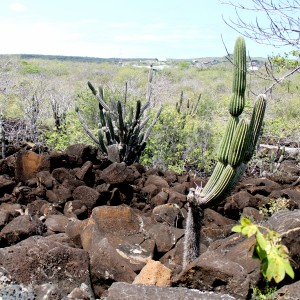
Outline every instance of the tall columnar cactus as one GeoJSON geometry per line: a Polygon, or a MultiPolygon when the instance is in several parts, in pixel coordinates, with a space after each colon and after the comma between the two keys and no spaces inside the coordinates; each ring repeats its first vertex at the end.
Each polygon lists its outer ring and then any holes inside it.
{"type": "Polygon", "coordinates": [[[199,240],[200,230],[195,228],[201,228],[201,209],[220,199],[225,193],[229,192],[244,171],[246,165],[253,155],[259,135],[264,116],[266,105],[266,100],[265,95],[259,95],[255,102],[250,123],[241,117],[245,104],[246,74],[246,50],[244,38],[239,37],[236,42],[234,52],[234,74],[232,90],[232,94],[230,99],[229,110],[230,115],[225,132],[220,144],[217,156],[217,163],[213,173],[204,188],[200,187],[191,190],[187,198],[190,205],[189,208],[187,225],[185,239],[184,260],[183,265],[185,266],[190,262],[199,256],[199,240]]]}
{"type": "MultiPolygon", "coordinates": [[[[102,153],[106,154],[111,161],[120,162],[124,162],[129,165],[139,161],[141,155],[145,148],[147,139],[148,139],[152,129],[156,122],[162,110],[162,107],[159,108],[151,124],[147,128],[147,124],[150,118],[146,112],[150,105],[150,91],[147,92],[147,102],[142,106],[141,101],[137,101],[136,104],[135,111],[131,106],[128,110],[128,114],[126,116],[126,103],[127,96],[125,91],[125,97],[124,106],[119,100],[117,103],[113,100],[110,107],[106,102],[104,96],[104,91],[102,87],[99,87],[99,91],[96,90],[92,84],[88,81],[88,85],[90,89],[99,102],[99,120],[98,137],[96,137],[86,125],[78,107],[75,108],[80,121],[85,131],[94,142],[99,145],[99,148],[102,153]]],[[[150,68],[149,77],[152,71],[150,68]]]]}

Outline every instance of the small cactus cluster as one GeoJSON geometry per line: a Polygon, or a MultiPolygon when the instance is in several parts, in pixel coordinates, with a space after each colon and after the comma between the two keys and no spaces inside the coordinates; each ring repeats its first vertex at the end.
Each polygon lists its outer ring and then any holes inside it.
{"type": "Polygon", "coordinates": [[[181,91],[180,98],[178,102],[176,102],[175,106],[176,110],[180,115],[181,113],[184,119],[187,115],[193,116],[196,114],[199,103],[201,98],[201,94],[200,94],[195,103],[191,103],[189,99],[187,100],[186,105],[187,106],[183,107],[184,99],[183,95],[184,97],[183,91],[181,91]]]}
{"type": "MultiPolygon", "coordinates": [[[[100,86],[98,92],[90,82],[87,83],[90,89],[99,102],[99,120],[98,137],[96,137],[86,125],[81,115],[78,107],[75,108],[79,119],[84,129],[91,139],[98,145],[101,152],[107,155],[108,159],[114,162],[124,162],[128,165],[138,162],[145,148],[147,139],[148,139],[152,129],[156,122],[162,110],[162,105],[158,110],[151,124],[147,127],[150,116],[146,114],[146,112],[150,105],[150,96],[147,95],[147,102],[142,106],[140,99],[136,103],[135,111],[132,106],[126,109],[125,104],[123,105],[121,101],[111,101],[111,107],[107,104],[104,98],[104,89],[100,86]]],[[[128,97],[125,94],[125,99],[128,97]]]]}
{"type": "Polygon", "coordinates": [[[255,150],[262,124],[266,107],[266,97],[262,94],[258,96],[255,102],[250,122],[240,117],[244,109],[245,103],[246,75],[246,50],[244,38],[239,37],[236,42],[234,52],[234,74],[232,90],[229,107],[230,114],[226,129],[218,150],[217,159],[217,163],[211,176],[204,188],[200,187],[190,190],[187,199],[190,205],[188,213],[188,218],[185,236],[183,264],[184,267],[199,256],[199,245],[201,221],[201,209],[208,206],[214,201],[218,200],[228,192],[230,191],[243,173],[255,150]]]}

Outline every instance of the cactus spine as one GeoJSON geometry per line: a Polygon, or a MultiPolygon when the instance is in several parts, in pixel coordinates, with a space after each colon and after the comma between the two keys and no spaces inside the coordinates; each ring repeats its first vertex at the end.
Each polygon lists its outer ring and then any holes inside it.
{"type": "MultiPolygon", "coordinates": [[[[247,163],[252,157],[259,135],[264,116],[266,105],[266,100],[265,95],[259,95],[256,100],[254,106],[250,123],[244,119],[240,117],[244,109],[245,103],[246,75],[246,50],[244,38],[239,37],[236,42],[234,52],[234,74],[232,90],[232,94],[230,99],[229,110],[230,115],[225,132],[220,144],[217,156],[218,161],[212,175],[204,188],[198,187],[195,189],[191,189],[187,199],[190,205],[188,213],[188,219],[200,214],[195,212],[209,205],[230,190],[237,181],[244,170],[247,163]]],[[[193,225],[193,228],[186,227],[183,263],[184,267],[195,258],[199,256],[199,238],[191,239],[190,237],[200,235],[200,231],[191,233],[195,228],[200,228],[201,224],[197,226],[193,225]]],[[[190,222],[192,224],[201,223],[201,217],[190,222]]]]}

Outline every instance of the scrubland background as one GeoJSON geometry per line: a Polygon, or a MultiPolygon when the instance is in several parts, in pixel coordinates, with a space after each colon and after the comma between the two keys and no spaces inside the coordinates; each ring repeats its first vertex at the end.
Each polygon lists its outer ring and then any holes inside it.
{"type": "MultiPolygon", "coordinates": [[[[203,58],[195,60],[169,60],[161,62],[156,60],[123,60],[113,59],[104,61],[99,59],[41,57],[29,56],[0,56],[0,111],[5,119],[21,120],[26,126],[35,126],[35,131],[28,139],[35,143],[41,142],[47,145],[50,150],[62,150],[74,143],[93,143],[85,133],[75,113],[75,105],[79,106],[89,127],[96,133],[98,125],[98,101],[92,94],[87,85],[88,80],[96,87],[100,85],[104,87],[106,101],[110,103],[110,99],[125,101],[125,87],[127,83],[127,104],[134,106],[137,100],[146,101],[149,67],[152,63],[155,69],[151,87],[152,93],[149,114],[153,116],[161,103],[164,109],[154,127],[141,161],[145,165],[174,170],[178,172],[193,171],[201,175],[209,175],[214,165],[215,155],[229,114],[227,109],[231,92],[233,66],[226,57],[218,58],[203,58]],[[175,109],[182,93],[182,101],[180,113],[175,109]],[[59,117],[61,122],[58,128],[54,121],[59,117]],[[198,104],[195,110],[191,112],[195,104],[198,104]]],[[[268,101],[265,121],[260,142],[276,145],[300,146],[300,75],[297,73],[278,84],[267,95],[268,101]]],[[[264,63],[268,60],[261,58],[256,59],[256,71],[248,70],[247,82],[245,118],[250,111],[257,94],[263,93],[275,80],[265,75],[264,63]]],[[[274,66],[273,71],[278,79],[289,70],[274,66]]],[[[6,133],[11,141],[27,138],[6,133]]]]}

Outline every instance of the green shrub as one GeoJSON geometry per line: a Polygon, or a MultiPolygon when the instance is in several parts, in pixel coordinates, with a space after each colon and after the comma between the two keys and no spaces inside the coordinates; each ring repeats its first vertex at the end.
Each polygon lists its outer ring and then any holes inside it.
{"type": "Polygon", "coordinates": [[[169,106],[164,108],[157,123],[154,127],[141,160],[143,164],[164,169],[170,169],[180,173],[193,170],[203,174],[210,173],[214,164],[213,158],[216,150],[216,133],[211,125],[211,120],[189,115],[184,118],[176,110],[175,106],[169,106]]]}
{"type": "MultiPolygon", "coordinates": [[[[44,133],[46,143],[51,149],[56,150],[64,150],[70,145],[78,143],[84,143],[91,144],[91,140],[87,136],[82,127],[77,117],[76,113],[72,110],[66,114],[66,118],[64,123],[61,127],[61,130],[54,129],[48,131],[44,133]]],[[[97,128],[95,132],[97,132],[97,128]]]]}

